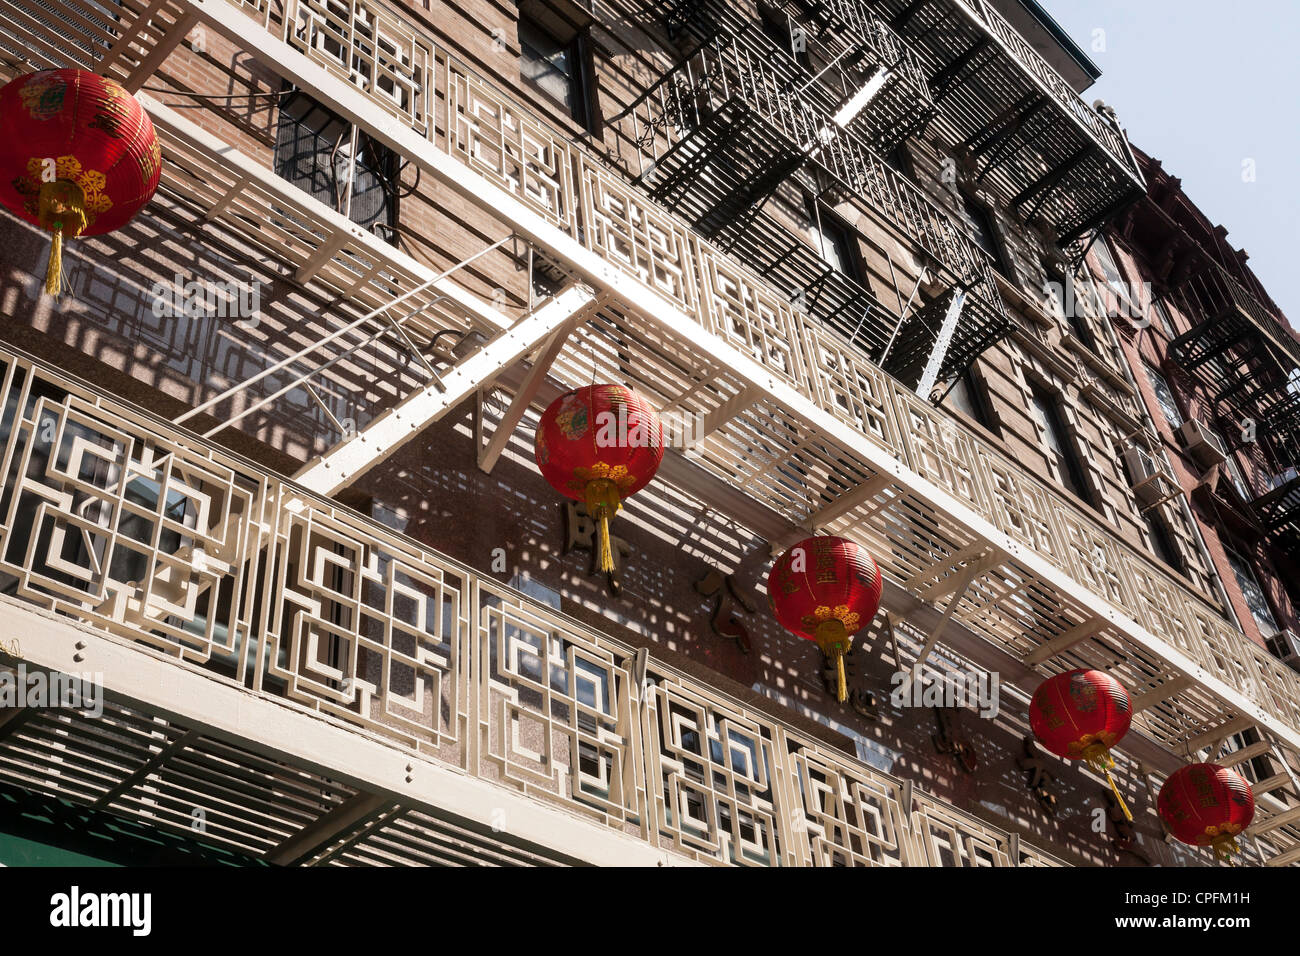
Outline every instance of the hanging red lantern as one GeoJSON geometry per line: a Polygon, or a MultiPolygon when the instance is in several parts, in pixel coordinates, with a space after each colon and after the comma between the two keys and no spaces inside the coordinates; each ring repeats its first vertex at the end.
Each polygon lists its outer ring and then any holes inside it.
{"type": "Polygon", "coordinates": [[[596,384],[569,391],[555,400],[544,412],[536,432],[535,457],[543,476],[560,494],[585,503],[588,514],[598,523],[597,569],[606,574],[614,571],[608,521],[620,510],[622,502],[651,482],[663,458],[663,427],[657,415],[641,395],[629,388],[612,384],[596,384]]]}
{"type": "Polygon", "coordinates": [[[1157,800],[1158,813],[1176,839],[1191,846],[1211,846],[1219,859],[1229,861],[1240,849],[1235,839],[1253,820],[1255,804],[1252,790],[1247,781],[1233,770],[1210,763],[1199,763],[1182,767],[1169,776],[1161,788],[1157,800]]]}
{"type": "Polygon", "coordinates": [[[801,541],[785,552],[769,572],[767,584],[770,605],[780,624],[794,634],[817,643],[824,654],[835,662],[837,674],[837,700],[845,702],[847,694],[843,655],[848,651],[855,633],[868,625],[878,611],[882,595],[883,581],[880,569],[864,549],[854,541],[832,536],[814,536],[801,541]]]}
{"type": "Polygon", "coordinates": [[[1109,752],[1128,731],[1131,723],[1131,705],[1125,688],[1109,674],[1097,670],[1077,669],[1056,675],[1042,683],[1032,697],[1029,710],[1031,729],[1036,739],[1051,753],[1070,760],[1083,760],[1098,773],[1104,774],[1120,808],[1129,821],[1133,819],[1117,788],[1112,775],[1114,761],[1109,752]]]}
{"type": "Polygon", "coordinates": [[[126,224],[153,197],[161,174],[161,152],[152,122],[137,100],[116,82],[76,68],[41,71],[18,76],[0,88],[0,202],[14,214],[52,233],[52,244],[44,291],[57,296],[62,285],[61,256],[63,239],[109,232],[126,224]]]}

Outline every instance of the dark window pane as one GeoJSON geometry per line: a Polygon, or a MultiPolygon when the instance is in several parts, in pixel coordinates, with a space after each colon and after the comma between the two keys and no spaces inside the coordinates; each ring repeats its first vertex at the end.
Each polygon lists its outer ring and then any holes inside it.
{"type": "Polygon", "coordinates": [[[396,180],[397,168],[394,153],[362,132],[357,130],[354,149],[352,126],[325,109],[305,94],[295,91],[286,97],[281,107],[277,127],[274,167],[277,174],[367,229],[383,227],[386,234],[396,222],[396,199],[391,184],[396,180]]]}
{"type": "Polygon", "coordinates": [[[1162,412],[1170,425],[1176,429],[1182,425],[1183,421],[1173,392],[1166,379],[1149,366],[1145,366],[1147,376],[1162,412]]]}
{"type": "Polygon", "coordinates": [[[572,44],[561,43],[532,21],[525,19],[519,19],[519,38],[521,49],[520,69],[522,77],[533,82],[547,94],[573,112],[576,108],[575,85],[576,66],[573,55],[572,44]]]}
{"type": "Polygon", "coordinates": [[[1031,390],[1031,409],[1042,431],[1043,437],[1053,459],[1060,481],[1077,496],[1085,501],[1089,501],[1081,465],[1071,443],[1056,401],[1035,388],[1031,390]]]}
{"type": "Polygon", "coordinates": [[[1174,541],[1173,536],[1164,520],[1152,510],[1144,513],[1154,552],[1165,563],[1182,574],[1185,568],[1181,555],[1174,541]]]}
{"type": "Polygon", "coordinates": [[[1167,336],[1174,339],[1178,334],[1173,322],[1172,318],[1163,303],[1159,301],[1152,301],[1151,311],[1154,318],[1159,324],[1167,336]]]}
{"type": "Polygon", "coordinates": [[[952,406],[958,409],[972,419],[986,425],[990,424],[988,418],[983,398],[978,386],[967,372],[960,376],[953,385],[948,394],[948,400],[952,406]]]}
{"type": "Polygon", "coordinates": [[[1278,630],[1277,624],[1262,588],[1259,583],[1249,562],[1239,554],[1225,549],[1225,553],[1246,603],[1256,624],[1264,635],[1271,635],[1278,630]]]}
{"type": "Polygon", "coordinates": [[[809,229],[810,235],[823,260],[834,269],[856,280],[860,278],[855,251],[856,242],[849,230],[824,209],[817,208],[810,200],[809,207],[810,224],[809,229]]]}

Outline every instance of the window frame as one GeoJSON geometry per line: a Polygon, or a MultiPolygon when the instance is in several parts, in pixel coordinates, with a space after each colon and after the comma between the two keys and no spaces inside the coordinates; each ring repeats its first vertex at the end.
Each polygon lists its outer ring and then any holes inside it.
{"type": "Polygon", "coordinates": [[[1151,508],[1141,512],[1147,530],[1152,552],[1164,563],[1181,575],[1188,576],[1187,563],[1179,546],[1177,536],[1168,522],[1159,512],[1159,508],[1151,508]]]}
{"type": "Polygon", "coordinates": [[[1157,312],[1158,320],[1162,330],[1170,340],[1177,338],[1178,334],[1177,328],[1172,315],[1162,301],[1158,298],[1153,298],[1150,307],[1151,310],[1157,312]]]}
{"type": "Polygon", "coordinates": [[[1010,263],[1005,244],[1001,236],[993,210],[981,201],[967,189],[957,186],[956,191],[961,201],[965,215],[972,223],[975,242],[988,256],[997,272],[1010,281],[1015,281],[1015,275],[1010,263]],[[984,237],[992,248],[988,248],[980,238],[984,237]]]}
{"type": "MultiPolygon", "coordinates": [[[[1104,284],[1117,298],[1121,307],[1117,312],[1126,315],[1138,315],[1132,293],[1132,288],[1119,264],[1114,252],[1105,236],[1099,236],[1091,247],[1093,257],[1100,267],[1104,284]]],[[[1103,310],[1108,311],[1103,301],[1103,310]]]]}
{"type": "Polygon", "coordinates": [[[599,125],[596,107],[597,100],[593,70],[590,62],[591,52],[585,29],[574,28],[573,36],[565,41],[540,18],[521,9],[516,23],[516,37],[520,47],[520,79],[523,84],[568,111],[570,118],[588,132],[598,136],[599,125]],[[570,67],[567,72],[554,70],[566,79],[569,89],[569,103],[563,102],[537,80],[524,74],[525,61],[546,63],[545,54],[524,38],[525,25],[533,32],[548,40],[565,55],[570,67]],[[526,49],[539,54],[537,60],[527,56],[526,49]]]}
{"type": "Polygon", "coordinates": [[[1167,378],[1147,362],[1143,361],[1143,367],[1153,394],[1165,420],[1172,430],[1177,431],[1187,420],[1178,404],[1177,396],[1167,378]],[[1168,406],[1161,394],[1161,389],[1168,394],[1168,406]]]}
{"type": "Polygon", "coordinates": [[[816,251],[823,263],[866,289],[865,271],[856,231],[841,216],[828,206],[809,194],[805,194],[805,206],[809,221],[808,230],[816,251]],[[825,244],[828,238],[835,249],[840,266],[828,259],[825,250],[825,244]]]}
{"type": "Polygon", "coordinates": [[[1040,444],[1049,454],[1057,483],[1090,507],[1095,507],[1094,495],[1088,482],[1084,463],[1075,444],[1062,411],[1059,395],[1031,380],[1028,384],[1031,398],[1031,415],[1040,433],[1040,444]]]}
{"type": "Polygon", "coordinates": [[[969,401],[970,410],[955,401],[950,402],[950,410],[954,409],[990,431],[994,430],[994,421],[992,408],[987,388],[972,366],[964,370],[953,382],[952,386],[948,389],[947,396],[951,398],[957,393],[959,388],[963,389],[969,401]]]}
{"type": "Polygon", "coordinates": [[[307,92],[285,81],[275,121],[275,142],[272,148],[272,169],[277,176],[329,205],[352,222],[391,243],[395,241],[400,217],[400,161],[395,151],[378,141],[364,130],[340,116],[307,92]],[[290,124],[321,144],[313,155],[313,171],[307,177],[287,174],[295,163],[301,163],[301,153],[286,154],[290,145],[301,142],[297,134],[292,141],[285,139],[286,124],[290,124]],[[321,159],[328,141],[323,134],[334,127],[341,133],[333,149],[341,149],[346,140],[350,176],[345,204],[337,164],[321,159]],[[370,190],[378,189],[384,196],[379,211],[385,215],[363,219],[356,203],[356,197],[370,191],[361,185],[367,176],[374,180],[370,190]],[[312,180],[323,168],[327,168],[331,200],[325,201],[312,180]],[[300,114],[295,111],[301,103],[306,107],[300,114]],[[323,118],[324,122],[312,123],[312,117],[323,118]],[[355,138],[356,148],[352,152],[352,142],[355,138]]]}
{"type": "Polygon", "coordinates": [[[1270,636],[1279,630],[1278,618],[1272,607],[1255,571],[1253,563],[1248,560],[1244,554],[1234,548],[1228,541],[1222,543],[1223,552],[1237,582],[1242,598],[1258,630],[1265,636],[1270,636]],[[1243,579],[1243,570],[1248,578],[1250,586],[1258,592],[1259,600],[1271,629],[1265,630],[1256,609],[1251,603],[1250,590],[1243,579]]]}

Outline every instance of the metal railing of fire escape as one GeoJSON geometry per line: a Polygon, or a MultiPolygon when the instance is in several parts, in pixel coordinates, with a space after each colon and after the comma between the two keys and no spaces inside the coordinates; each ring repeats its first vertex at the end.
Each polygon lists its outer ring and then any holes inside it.
{"type": "Polygon", "coordinates": [[[1221,265],[1207,258],[1163,293],[1162,300],[1189,320],[1193,326],[1170,342],[1169,362],[1192,378],[1206,391],[1213,411],[1236,446],[1254,452],[1259,467],[1273,479],[1269,487],[1258,489],[1253,506],[1264,529],[1283,546],[1300,547],[1300,441],[1300,344],[1288,327],[1221,265]]]}

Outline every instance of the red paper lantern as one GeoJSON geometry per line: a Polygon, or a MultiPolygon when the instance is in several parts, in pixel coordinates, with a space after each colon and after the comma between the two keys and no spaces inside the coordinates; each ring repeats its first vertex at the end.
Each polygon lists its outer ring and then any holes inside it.
{"type": "Polygon", "coordinates": [[[769,572],[767,584],[770,605],[780,624],[794,634],[817,643],[821,650],[837,664],[837,699],[842,703],[847,696],[843,657],[851,645],[853,635],[868,625],[878,611],[884,582],[879,567],[861,546],[850,540],[832,536],[814,536],[801,541],[785,552],[769,572]]]}
{"type": "Polygon", "coordinates": [[[560,494],[585,503],[589,515],[597,521],[599,532],[597,567],[606,574],[614,570],[608,523],[628,497],[645,487],[653,478],[663,458],[663,429],[659,418],[643,397],[628,387],[610,384],[598,384],[571,390],[553,401],[544,413],[536,433],[535,458],[544,477],[560,494]]]}
{"type": "Polygon", "coordinates": [[[1252,823],[1255,807],[1253,793],[1247,781],[1233,770],[1210,763],[1199,763],[1182,767],[1167,778],[1158,795],[1157,802],[1158,813],[1176,839],[1191,846],[1211,846],[1219,859],[1230,860],[1233,854],[1241,850],[1234,838],[1252,823]]]}
{"type": "Polygon", "coordinates": [[[1096,771],[1105,775],[1119,806],[1130,821],[1132,817],[1120,794],[1111,774],[1115,764],[1108,751],[1129,731],[1132,713],[1128,694],[1122,685],[1110,675],[1097,670],[1077,669],[1056,675],[1039,686],[1030,702],[1030,725],[1035,738],[1051,753],[1070,760],[1083,760],[1096,771]]]}
{"type": "Polygon", "coordinates": [[[47,293],[57,295],[61,285],[62,238],[105,233],[124,226],[153,197],[161,174],[161,153],[152,122],[137,100],[116,82],[80,69],[57,69],[19,75],[0,89],[0,202],[14,214],[54,234],[45,287],[47,293]]]}

